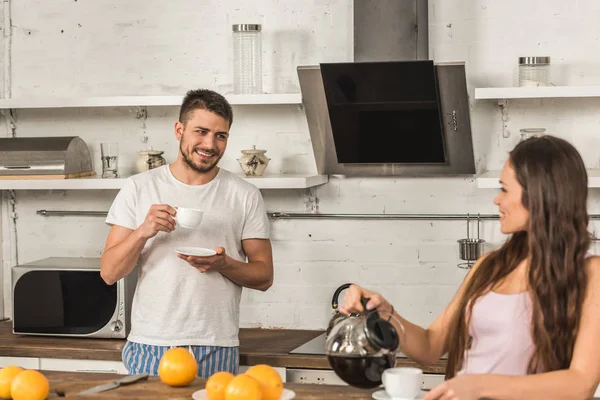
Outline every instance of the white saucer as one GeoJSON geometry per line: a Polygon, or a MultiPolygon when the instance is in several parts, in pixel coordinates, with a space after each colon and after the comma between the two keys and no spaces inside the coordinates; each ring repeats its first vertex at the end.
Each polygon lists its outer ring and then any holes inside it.
{"type": "MultiPolygon", "coordinates": [[[[192,394],[192,398],[195,400],[208,400],[208,397],[205,389],[204,389],[196,391],[192,394]]],[[[280,398],[280,400],[291,400],[291,399],[295,398],[295,392],[291,390],[287,389],[284,388],[284,389],[280,398]]]]}
{"type": "Polygon", "coordinates": [[[217,252],[212,249],[197,247],[179,247],[174,249],[178,253],[190,256],[212,256],[216,254],[216,253],[217,252]]]}
{"type": "Polygon", "coordinates": [[[422,391],[420,396],[416,398],[402,398],[390,397],[384,389],[377,391],[372,394],[372,398],[378,400],[422,400],[423,398],[423,394],[427,392],[422,391]]]}

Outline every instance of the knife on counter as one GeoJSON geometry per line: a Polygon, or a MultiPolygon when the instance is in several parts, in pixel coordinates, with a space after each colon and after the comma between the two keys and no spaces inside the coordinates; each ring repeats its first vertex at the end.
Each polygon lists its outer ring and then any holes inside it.
{"type": "Polygon", "coordinates": [[[148,373],[141,373],[143,374],[129,375],[122,378],[105,384],[95,386],[79,393],[76,395],[85,395],[102,392],[110,390],[117,388],[121,386],[132,384],[138,381],[147,380],[149,375],[148,373]]]}

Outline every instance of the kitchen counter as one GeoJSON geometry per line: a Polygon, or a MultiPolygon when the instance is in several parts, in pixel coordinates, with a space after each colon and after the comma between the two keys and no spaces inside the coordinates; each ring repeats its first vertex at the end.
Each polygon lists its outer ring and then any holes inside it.
{"type": "MultiPolygon", "coordinates": [[[[175,388],[165,385],[156,377],[151,377],[146,381],[138,382],[134,384],[103,392],[84,396],[76,396],[77,393],[95,386],[113,381],[122,376],[116,374],[71,372],[41,371],[48,379],[50,383],[50,389],[58,392],[51,392],[47,399],[57,400],[63,397],[78,399],[100,398],[105,399],[145,399],[190,400],[194,392],[204,388],[206,380],[198,378],[187,387],[175,388]]],[[[372,399],[372,393],[382,388],[365,390],[346,386],[284,383],[284,387],[295,392],[295,399],[308,400],[329,400],[334,399],[363,400],[372,399]]],[[[593,398],[596,400],[600,400],[599,396],[593,398]]]]}
{"type": "MultiPolygon", "coordinates": [[[[179,388],[170,387],[164,384],[156,377],[151,377],[146,381],[95,394],[83,396],[76,396],[79,392],[97,385],[107,383],[119,378],[120,376],[115,374],[70,372],[41,371],[49,380],[51,390],[55,390],[68,398],[82,398],[123,399],[165,399],[176,400],[191,399],[194,392],[204,388],[206,380],[198,378],[187,387],[179,388]]],[[[296,399],[318,400],[341,399],[371,399],[372,394],[377,389],[364,390],[343,386],[285,383],[285,388],[292,390],[296,393],[296,399]]],[[[56,392],[50,394],[48,399],[60,399],[56,392]]]]}
{"type": "MultiPolygon", "coordinates": [[[[8,321],[0,322],[0,356],[96,360],[121,361],[121,353],[125,340],[111,340],[38,336],[13,335],[12,330],[12,323],[8,321]]],[[[246,329],[240,329],[240,365],[254,365],[264,363],[275,367],[290,368],[321,369],[331,369],[325,355],[295,354],[289,354],[290,351],[323,333],[323,331],[309,330],[246,329]]],[[[432,366],[424,367],[406,358],[398,358],[396,366],[417,367],[421,368],[427,373],[443,374],[445,370],[445,361],[441,360],[432,366]]]]}

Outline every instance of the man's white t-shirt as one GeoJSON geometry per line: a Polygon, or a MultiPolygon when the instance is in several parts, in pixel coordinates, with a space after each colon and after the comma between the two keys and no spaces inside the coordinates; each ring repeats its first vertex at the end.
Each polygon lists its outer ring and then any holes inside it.
{"type": "Polygon", "coordinates": [[[106,219],[107,224],[136,229],[142,224],[152,204],[166,204],[176,207],[198,208],[204,211],[201,224],[196,229],[189,229],[179,226],[171,233],[161,232],[147,241],[138,261],[138,281],[132,307],[130,341],[152,345],[174,346],[179,345],[197,345],[230,347],[239,345],[239,306],[242,288],[218,272],[200,272],[178,257],[175,248],[181,246],[192,246],[208,248],[224,247],[227,255],[242,262],[247,260],[240,241],[247,239],[269,239],[269,222],[260,191],[253,185],[221,168],[213,181],[203,185],[187,185],[177,180],[171,173],[169,164],[128,178],[112,204],[106,219]]]}

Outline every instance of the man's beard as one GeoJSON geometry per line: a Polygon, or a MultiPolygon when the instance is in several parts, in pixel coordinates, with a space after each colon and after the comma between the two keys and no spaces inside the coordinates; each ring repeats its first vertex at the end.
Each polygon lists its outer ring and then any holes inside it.
{"type": "MultiPolygon", "coordinates": [[[[184,161],[187,165],[189,167],[193,170],[199,173],[205,173],[210,171],[216,167],[222,156],[222,154],[216,158],[216,159],[212,164],[206,165],[198,165],[193,162],[191,154],[185,152],[183,148],[183,140],[180,143],[180,151],[182,155],[184,161]]],[[[215,154],[214,150],[209,152],[212,154],[215,154]]]]}

